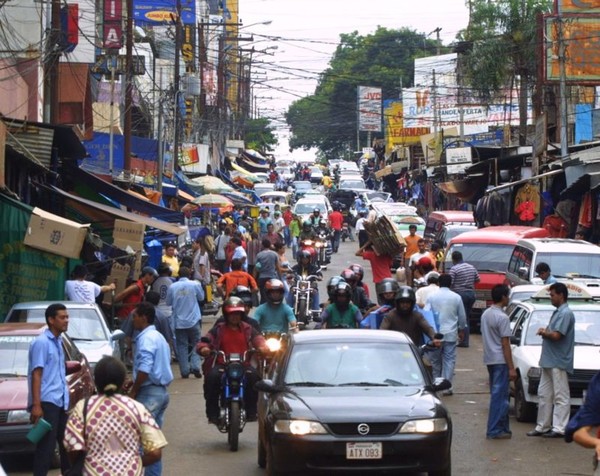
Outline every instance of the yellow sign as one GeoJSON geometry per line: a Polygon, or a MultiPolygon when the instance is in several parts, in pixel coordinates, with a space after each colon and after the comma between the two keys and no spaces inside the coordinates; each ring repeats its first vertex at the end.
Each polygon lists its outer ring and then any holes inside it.
{"type": "Polygon", "coordinates": [[[391,100],[389,101],[384,101],[384,117],[386,145],[386,150],[391,151],[397,146],[415,145],[420,143],[420,136],[430,132],[430,128],[425,127],[405,128],[403,124],[403,103],[399,100],[391,100]]]}

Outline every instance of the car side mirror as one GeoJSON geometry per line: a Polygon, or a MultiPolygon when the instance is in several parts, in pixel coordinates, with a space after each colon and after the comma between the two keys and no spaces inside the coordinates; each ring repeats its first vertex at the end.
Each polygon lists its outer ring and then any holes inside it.
{"type": "Polygon", "coordinates": [[[82,366],[80,362],[78,361],[66,361],[65,366],[66,364],[66,375],[71,375],[79,372],[82,370],[82,366]]]}
{"type": "Polygon", "coordinates": [[[520,267],[518,270],[518,274],[520,278],[525,278],[528,276],[529,272],[529,268],[527,267],[520,267]]]}
{"type": "Polygon", "coordinates": [[[271,394],[277,393],[281,391],[282,389],[274,384],[272,380],[268,379],[264,379],[259,381],[254,385],[254,389],[260,392],[271,394]]]}
{"type": "Polygon", "coordinates": [[[125,334],[122,330],[116,329],[118,330],[113,331],[111,335],[111,340],[113,341],[117,341],[121,340],[125,338],[125,334]]]}
{"type": "Polygon", "coordinates": [[[510,337],[510,343],[514,345],[520,345],[521,339],[521,337],[520,336],[512,335],[510,337]]]}

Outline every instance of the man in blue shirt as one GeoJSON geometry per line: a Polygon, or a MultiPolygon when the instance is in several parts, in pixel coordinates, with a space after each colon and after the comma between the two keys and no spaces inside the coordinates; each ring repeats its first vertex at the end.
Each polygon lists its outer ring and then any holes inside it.
{"type": "Polygon", "coordinates": [[[261,238],[265,237],[268,231],[267,229],[269,224],[272,224],[272,220],[269,216],[269,211],[268,209],[264,209],[260,211],[260,216],[258,219],[259,233],[261,238]]]}
{"type": "Polygon", "coordinates": [[[57,442],[60,451],[61,467],[63,475],[70,467],[63,445],[64,432],[67,420],[66,411],[69,407],[69,392],[66,377],[65,359],[61,336],[68,328],[69,316],[65,305],[59,303],[48,306],[45,312],[45,318],[48,328],[32,342],[29,349],[28,366],[28,407],[31,423],[35,424],[43,417],[52,427],[38,443],[36,447],[33,465],[33,476],[44,476],[48,473],[53,453],[57,442]]]}
{"type": "Polygon", "coordinates": [[[180,267],[180,279],[168,288],[166,301],[167,305],[172,306],[172,324],[174,328],[176,349],[178,361],[182,378],[189,378],[190,371],[197,378],[201,378],[200,363],[200,356],[195,352],[190,352],[189,348],[194,350],[200,338],[201,309],[199,303],[204,300],[204,292],[200,283],[189,279],[191,269],[186,267],[180,267]]]}
{"type": "Polygon", "coordinates": [[[548,264],[544,262],[537,263],[535,270],[536,274],[542,279],[544,284],[547,285],[552,284],[557,282],[557,279],[552,275],[551,270],[548,264]]]}
{"type": "Polygon", "coordinates": [[[291,329],[296,329],[297,323],[294,313],[291,307],[283,302],[284,292],[284,286],[282,281],[278,279],[270,279],[265,286],[265,290],[267,302],[259,306],[255,311],[254,318],[259,324],[263,332],[275,332],[286,333],[291,329]]]}
{"type": "MultiPolygon", "coordinates": [[[[169,346],[162,334],[157,331],[154,325],[155,311],[153,304],[146,302],[142,302],[136,306],[133,312],[133,326],[139,333],[135,340],[135,353],[133,367],[133,384],[128,395],[143,404],[152,415],[158,425],[162,429],[164,414],[169,402],[168,385],[174,380],[170,365],[171,357],[169,346]]],[[[162,463],[160,461],[145,468],[145,476],[159,476],[162,472],[162,463]]]]}

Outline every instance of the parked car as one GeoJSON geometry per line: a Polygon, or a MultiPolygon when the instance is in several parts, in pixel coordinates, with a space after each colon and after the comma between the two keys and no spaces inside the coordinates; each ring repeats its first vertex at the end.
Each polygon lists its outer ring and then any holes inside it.
{"type": "Polygon", "coordinates": [[[548,264],[554,277],[561,282],[574,282],[590,287],[600,287],[600,247],[586,241],[556,238],[520,239],[514,248],[509,262],[506,276],[510,285],[533,284],[542,284],[542,280],[537,275],[535,271],[536,266],[541,262],[548,264]]]}
{"type": "MultiPolygon", "coordinates": [[[[509,315],[512,330],[511,343],[514,364],[517,371],[517,379],[512,385],[512,394],[515,399],[515,413],[518,421],[535,421],[537,413],[538,394],[541,372],[539,361],[541,355],[542,339],[537,333],[539,329],[547,326],[551,316],[556,309],[550,302],[547,285],[529,300],[518,303],[512,310],[509,315]]],[[[568,374],[571,406],[580,406],[583,402],[583,397],[591,379],[600,369],[600,360],[598,356],[600,348],[600,306],[598,290],[570,283],[568,304],[575,317],[574,373],[568,374]]]]}
{"type": "MultiPolygon", "coordinates": [[[[0,454],[27,453],[33,453],[35,447],[25,438],[32,426],[30,422],[30,414],[27,410],[28,390],[27,374],[28,370],[28,355],[30,343],[46,329],[45,323],[19,323],[0,323],[0,454]]],[[[86,358],[69,337],[63,333],[61,337],[66,363],[67,382],[69,388],[70,409],[81,399],[91,396],[95,391],[91,370],[86,358]]],[[[57,449],[52,461],[52,467],[60,467],[60,460],[57,449]]]]}
{"type": "Polygon", "coordinates": [[[421,237],[425,227],[425,220],[417,214],[416,207],[408,205],[402,202],[373,202],[372,205],[374,210],[380,215],[385,215],[392,221],[403,236],[406,236],[410,233],[409,228],[412,224],[417,226],[417,234],[421,237]]]}
{"type": "Polygon", "coordinates": [[[267,468],[267,474],[307,474],[312,471],[328,473],[350,471],[358,475],[386,470],[394,474],[425,471],[432,475],[451,475],[452,419],[435,392],[448,388],[451,382],[441,379],[432,381],[413,342],[404,333],[376,330],[368,332],[348,329],[333,329],[293,334],[287,347],[273,363],[267,379],[259,382],[258,429],[258,465],[267,468]]]}
{"type": "Polygon", "coordinates": [[[462,233],[451,240],[447,247],[442,267],[442,272],[448,272],[452,265],[451,256],[454,251],[461,251],[464,261],[474,266],[479,274],[480,280],[475,286],[476,299],[469,317],[471,329],[475,330],[479,328],[480,318],[484,310],[493,304],[491,293],[492,288],[498,284],[506,284],[506,273],[510,257],[515,246],[520,239],[538,237],[548,237],[548,231],[543,228],[520,226],[492,226],[472,231],[462,233]]]}
{"type": "MultiPolygon", "coordinates": [[[[81,303],[69,301],[63,301],[69,313],[69,325],[68,334],[72,341],[76,342],[81,351],[86,357],[92,369],[103,356],[110,355],[117,358],[121,358],[119,341],[126,336],[121,330],[110,331],[102,311],[97,304],[81,303]]],[[[13,305],[5,318],[5,322],[16,323],[21,322],[45,323],[45,309],[56,301],[21,302],[13,305]]]]}
{"type": "Polygon", "coordinates": [[[438,242],[444,247],[456,236],[463,232],[476,230],[477,226],[474,219],[472,211],[441,210],[432,212],[427,217],[425,230],[423,237],[429,240],[438,242]]]}

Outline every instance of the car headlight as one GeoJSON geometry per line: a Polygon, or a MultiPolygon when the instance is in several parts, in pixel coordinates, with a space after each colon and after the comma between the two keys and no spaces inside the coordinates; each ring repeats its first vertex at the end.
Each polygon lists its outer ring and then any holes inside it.
{"type": "Polygon", "coordinates": [[[30,412],[23,410],[13,410],[8,412],[7,419],[7,423],[30,423],[30,412]]]}
{"type": "Polygon", "coordinates": [[[276,433],[280,433],[296,435],[321,434],[327,434],[327,432],[323,426],[319,422],[304,420],[276,420],[274,427],[276,433]]]}
{"type": "Polygon", "coordinates": [[[530,379],[540,379],[541,377],[541,368],[537,367],[532,367],[528,370],[527,374],[527,377],[530,379]]]}
{"type": "Polygon", "coordinates": [[[413,420],[405,422],[400,429],[399,433],[428,433],[443,432],[448,430],[448,424],[446,419],[442,418],[435,418],[431,419],[427,419],[413,420]]]}

